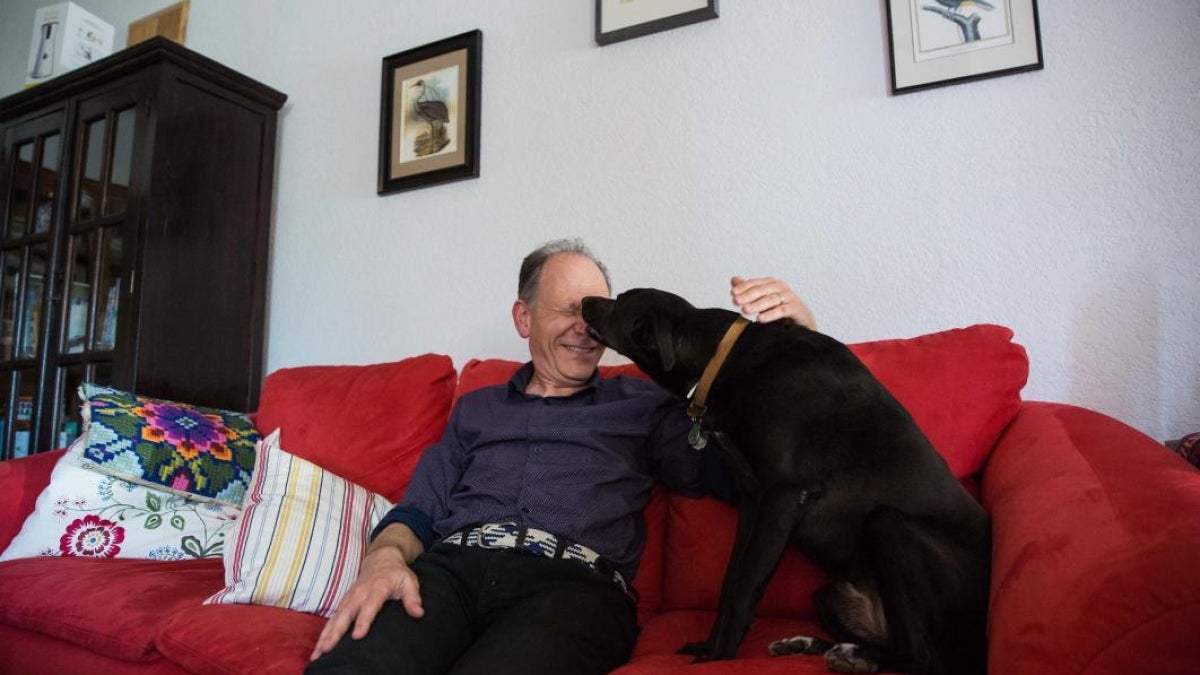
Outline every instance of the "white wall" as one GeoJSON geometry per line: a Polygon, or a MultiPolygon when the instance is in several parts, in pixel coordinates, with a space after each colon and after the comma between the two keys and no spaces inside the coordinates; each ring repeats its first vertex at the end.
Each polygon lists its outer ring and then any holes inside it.
{"type": "MultiPolygon", "coordinates": [[[[1046,0],[1040,3],[1045,70],[895,97],[889,96],[884,3],[831,0],[722,1],[720,19],[601,48],[592,41],[593,0],[362,0],[352,3],[192,0],[188,46],[290,94],[282,116],[268,345],[268,369],[301,364],[378,362],[429,351],[449,353],[459,365],[472,356],[524,357],[508,316],[520,257],[544,239],[582,235],[614,270],[616,290],[648,284],[674,290],[703,305],[725,305],[727,278],[734,273],[784,276],[811,302],[825,331],[848,342],[913,335],[983,321],[1011,326],[1033,361],[1025,398],[1074,402],[1109,413],[1161,439],[1200,429],[1200,43],[1200,2],[1175,0],[1146,3],[1046,0]],[[375,196],[381,58],[476,27],[484,31],[482,178],[384,197],[375,196]]],[[[35,0],[5,0],[0,9],[0,94],[19,90],[35,0]]],[[[79,1],[124,31],[127,22],[167,4],[169,0],[79,1]]]]}

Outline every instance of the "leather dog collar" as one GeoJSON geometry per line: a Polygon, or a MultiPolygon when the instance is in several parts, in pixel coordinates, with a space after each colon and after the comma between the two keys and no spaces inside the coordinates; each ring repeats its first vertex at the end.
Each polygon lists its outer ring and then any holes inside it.
{"type": "Polygon", "coordinates": [[[706,366],[698,383],[694,389],[687,412],[693,421],[697,422],[705,414],[707,396],[715,378],[736,341],[749,322],[745,317],[738,316],[728,328],[715,353],[706,366]]]}

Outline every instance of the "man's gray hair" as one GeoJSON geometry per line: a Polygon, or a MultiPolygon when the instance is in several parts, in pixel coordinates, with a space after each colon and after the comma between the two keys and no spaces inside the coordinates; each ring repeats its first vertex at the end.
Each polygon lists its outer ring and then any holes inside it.
{"type": "Polygon", "coordinates": [[[590,250],[579,237],[547,242],[527,255],[522,262],[519,275],[518,298],[530,305],[534,300],[544,265],[553,256],[566,253],[581,255],[589,259],[599,268],[610,291],[612,286],[607,268],[590,250]]]}

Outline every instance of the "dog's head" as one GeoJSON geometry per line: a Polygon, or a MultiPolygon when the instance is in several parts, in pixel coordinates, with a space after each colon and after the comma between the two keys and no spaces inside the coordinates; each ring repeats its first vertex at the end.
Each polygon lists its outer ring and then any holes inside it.
{"type": "Polygon", "coordinates": [[[633,289],[620,294],[616,299],[585,297],[582,302],[583,317],[599,341],[630,359],[644,372],[661,385],[683,397],[699,378],[736,313],[718,309],[699,309],[679,296],[656,289],[633,289]]]}

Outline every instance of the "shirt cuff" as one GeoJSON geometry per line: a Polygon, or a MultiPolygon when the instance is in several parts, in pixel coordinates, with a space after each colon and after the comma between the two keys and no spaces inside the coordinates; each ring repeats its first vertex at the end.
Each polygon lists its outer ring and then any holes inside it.
{"type": "Polygon", "coordinates": [[[372,541],[388,526],[395,523],[401,523],[407,526],[421,542],[425,550],[429,550],[432,546],[435,535],[433,528],[433,519],[421,510],[413,507],[397,505],[391,509],[375,527],[370,535],[372,541]]]}

